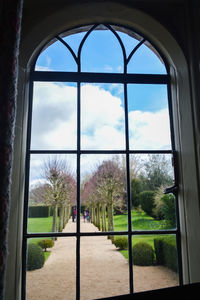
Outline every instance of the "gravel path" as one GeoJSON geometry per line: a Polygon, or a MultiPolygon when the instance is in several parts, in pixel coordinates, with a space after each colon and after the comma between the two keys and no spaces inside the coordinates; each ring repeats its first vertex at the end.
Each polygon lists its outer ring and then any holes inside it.
{"type": "MultiPolygon", "coordinates": [[[[91,299],[115,296],[129,293],[129,267],[127,261],[115,247],[107,237],[102,236],[96,237],[82,237],[80,246],[81,252],[81,276],[80,280],[81,284],[81,300],[91,299]]],[[[57,238],[59,239],[55,242],[55,246],[51,250],[51,254],[42,269],[27,272],[27,300],[68,300],[75,299],[76,295],[76,239],[72,237],[57,238]]],[[[178,285],[178,279],[175,273],[162,266],[153,266],[147,267],[133,266],[134,270],[134,288],[136,292],[173,286],[178,285]]],[[[81,230],[85,232],[93,232],[98,230],[93,224],[81,222],[81,230]]],[[[76,224],[69,221],[64,230],[67,232],[75,232],[76,224]]]]}

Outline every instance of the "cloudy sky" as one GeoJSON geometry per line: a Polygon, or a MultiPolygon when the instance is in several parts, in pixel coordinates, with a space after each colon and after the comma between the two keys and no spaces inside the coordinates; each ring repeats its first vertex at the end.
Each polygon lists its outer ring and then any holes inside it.
{"type": "MultiPolygon", "coordinates": [[[[32,129],[31,149],[44,150],[76,150],[77,144],[77,88],[76,83],[42,82],[34,82],[32,129]]],[[[125,126],[124,97],[123,84],[88,84],[82,83],[81,88],[81,149],[86,150],[125,150],[125,126]]],[[[165,85],[150,85],[128,84],[129,137],[130,149],[136,150],[171,149],[167,96],[167,89],[165,85]]],[[[95,31],[88,38],[83,46],[81,58],[82,64],[82,71],[92,72],[123,72],[123,62],[121,50],[115,37],[110,31],[95,31]]],[[[36,70],[77,71],[76,65],[70,53],[60,42],[56,42],[42,52],[37,61],[36,70]]],[[[129,63],[128,72],[162,74],[166,73],[164,66],[153,52],[144,45],[136,53],[129,63]]],[[[34,155],[31,161],[31,181],[38,179],[39,169],[43,157],[34,155]]],[[[84,32],[64,38],[76,53],[84,32]]],[[[126,34],[119,33],[126,47],[128,55],[138,42],[126,34]]],[[[82,160],[82,168],[85,172],[95,163],[92,157],[85,156],[82,160]]],[[[75,156],[68,156],[74,170],[76,169],[75,156]]]]}

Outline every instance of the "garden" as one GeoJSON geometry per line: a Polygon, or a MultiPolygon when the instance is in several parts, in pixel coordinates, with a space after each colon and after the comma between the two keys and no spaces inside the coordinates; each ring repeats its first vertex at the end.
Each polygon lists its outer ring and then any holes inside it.
{"type": "MultiPolygon", "coordinates": [[[[174,235],[165,235],[161,234],[157,235],[150,234],[148,235],[135,235],[133,239],[132,238],[133,263],[137,265],[164,265],[176,272],[177,272],[177,257],[176,240],[174,235]]],[[[39,238],[33,238],[29,240],[29,244],[38,246],[30,246],[34,249],[29,248],[29,257],[33,251],[36,253],[37,261],[38,265],[32,262],[28,266],[28,270],[30,270],[42,267],[44,263],[48,258],[51,252],[49,248],[53,247],[54,243],[50,238],[45,239],[39,238]],[[40,256],[44,256],[44,259],[37,260],[40,256]],[[37,248],[42,248],[39,252],[37,248]]],[[[162,220],[156,220],[152,217],[148,216],[145,212],[141,211],[132,210],[132,225],[135,230],[156,230],[161,229],[165,226],[165,222],[162,220]]],[[[29,218],[28,227],[29,232],[51,232],[53,217],[38,218],[29,218]]],[[[112,242],[124,257],[128,260],[128,240],[127,236],[114,236],[112,242]]],[[[127,230],[127,214],[122,214],[113,216],[116,231],[122,231],[127,230]]],[[[33,258],[29,258],[30,261],[33,258]]]]}
{"type": "MultiPolygon", "coordinates": [[[[163,194],[164,188],[173,184],[173,177],[169,157],[157,154],[155,155],[148,155],[143,162],[140,157],[133,157],[130,159],[131,191],[131,212],[132,230],[136,232],[132,239],[133,263],[139,265],[164,265],[177,272],[177,256],[176,237],[172,234],[162,234],[162,230],[166,230],[176,228],[176,217],[175,198],[173,194],[163,194]],[[161,230],[160,234],[140,234],[140,231],[155,231],[161,230]]],[[[85,209],[90,213],[90,220],[100,231],[121,232],[128,230],[127,202],[125,162],[123,158],[113,157],[112,159],[103,161],[90,175],[86,177],[81,184],[81,213],[85,209]]],[[[54,159],[46,164],[45,171],[46,183],[35,187],[30,192],[30,200],[28,226],[28,232],[32,233],[43,232],[45,233],[62,231],[71,217],[72,208],[75,206],[76,185],[75,180],[71,173],[67,169],[64,162],[58,159],[54,159]]],[[[28,251],[28,260],[31,253],[37,250],[40,256],[45,256],[41,261],[40,266],[41,268],[50,254],[49,248],[53,247],[55,239],[35,239],[29,239],[28,246],[36,249],[28,251]]],[[[126,259],[128,259],[128,240],[126,234],[122,235],[113,235],[107,236],[126,259]]]]}

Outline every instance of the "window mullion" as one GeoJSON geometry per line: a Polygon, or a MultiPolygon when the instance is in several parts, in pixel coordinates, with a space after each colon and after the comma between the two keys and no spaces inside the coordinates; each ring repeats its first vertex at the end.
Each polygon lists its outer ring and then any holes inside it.
{"type": "Polygon", "coordinates": [[[126,148],[126,171],[127,191],[127,197],[128,217],[128,231],[129,259],[129,278],[130,294],[133,294],[133,270],[132,245],[132,229],[131,210],[131,204],[130,185],[130,172],[129,153],[129,138],[128,119],[128,108],[127,89],[127,85],[125,82],[124,87],[124,96],[125,116],[125,128],[126,148]]]}
{"type": "Polygon", "coordinates": [[[76,196],[77,202],[76,204],[77,208],[76,228],[77,232],[76,255],[76,300],[80,300],[80,158],[81,152],[80,154],[81,134],[81,90],[80,92],[81,86],[79,81],[77,84],[77,198],[76,196]]]}

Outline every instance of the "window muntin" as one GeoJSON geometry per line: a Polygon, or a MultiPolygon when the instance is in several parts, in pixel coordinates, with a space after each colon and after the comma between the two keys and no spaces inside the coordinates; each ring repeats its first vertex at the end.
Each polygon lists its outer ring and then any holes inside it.
{"type": "Polygon", "coordinates": [[[98,30],[98,26],[94,32],[93,30],[86,40],[82,49],[81,54],[81,70],[84,72],[98,72],[119,73],[123,73],[123,55],[121,47],[113,33],[109,30],[98,30]],[[98,48],[98,52],[94,50],[98,48]]]}
{"type": "Polygon", "coordinates": [[[59,41],[56,41],[43,51],[36,62],[36,68],[34,68],[38,71],[69,71],[75,72],[77,67],[75,62],[69,50],[59,41]]]}
{"type": "Polygon", "coordinates": [[[166,69],[163,63],[151,49],[144,44],[142,44],[134,55],[131,59],[128,65],[127,70],[128,73],[132,73],[159,74],[166,74],[166,69]]]}
{"type": "MultiPolygon", "coordinates": [[[[172,150],[165,146],[161,149],[157,148],[153,149],[145,148],[131,149],[129,138],[130,129],[129,114],[128,84],[141,84],[148,88],[149,84],[165,85],[169,102],[170,100],[170,81],[168,75],[163,75],[164,71],[150,71],[153,73],[149,74],[147,69],[145,73],[139,72],[131,74],[127,74],[127,67],[133,59],[135,55],[142,45],[147,44],[145,39],[143,39],[136,34],[138,41],[132,50],[129,49],[128,55],[126,55],[126,49],[114,27],[106,24],[103,29],[105,31],[105,27],[113,33],[121,46],[123,57],[123,73],[112,73],[106,74],[106,69],[104,74],[94,72],[84,73],[81,67],[81,56],[82,50],[88,37],[99,25],[89,26],[89,29],[84,36],[80,43],[78,50],[73,50],[70,45],[65,44],[67,39],[60,40],[62,35],[56,37],[66,48],[71,54],[74,60],[77,64],[77,72],[52,72],[33,71],[32,76],[33,82],[41,81],[48,82],[77,82],[77,145],[76,149],[43,149],[39,147],[36,151],[29,146],[31,138],[29,130],[28,137],[27,162],[27,168],[25,206],[24,237],[25,241],[33,236],[48,237],[55,237],[59,236],[68,237],[70,233],[51,233],[31,234],[26,232],[27,214],[27,197],[29,186],[29,169],[30,155],[51,154],[75,154],[77,162],[76,180],[77,180],[76,193],[77,223],[76,230],[73,234],[76,239],[76,271],[76,298],[80,299],[80,244],[82,236],[98,236],[100,232],[88,233],[82,233],[80,225],[81,199],[81,175],[82,169],[81,162],[81,158],[85,155],[91,156],[95,154],[102,155],[113,155],[120,154],[125,156],[126,187],[127,193],[126,197],[127,203],[127,228],[124,232],[116,231],[116,234],[128,235],[129,245],[128,251],[129,255],[129,290],[132,295],[134,288],[132,264],[133,259],[132,252],[132,239],[139,234],[143,235],[147,234],[147,230],[134,230],[132,226],[131,201],[131,190],[130,186],[131,172],[131,168],[130,159],[131,155],[140,154],[171,154],[174,162],[176,158],[174,146],[173,135],[172,120],[170,119],[171,134],[172,140],[172,150]],[[94,149],[86,149],[82,148],[81,141],[81,86],[89,83],[109,84],[121,84],[124,89],[124,107],[125,149],[98,149],[98,147],[94,149]]],[[[180,235],[178,221],[177,228],[168,230],[162,230],[162,234],[175,234],[178,243],[176,248],[180,249],[179,235],[180,235]]],[[[161,231],[153,231],[149,230],[147,235],[154,234],[159,235],[161,231]]],[[[179,274],[181,279],[180,250],[178,250],[179,258],[179,274]]],[[[100,233],[105,236],[109,234],[113,237],[113,232],[105,232],[100,233]]],[[[177,176],[175,176],[174,181],[175,187],[177,184],[177,176]]],[[[177,195],[175,189],[175,200],[177,205],[177,195]]],[[[25,245],[24,252],[27,250],[25,245]]],[[[30,97],[31,101],[32,104],[32,97],[30,97]]],[[[29,122],[32,122],[30,117],[29,122]]]]}

